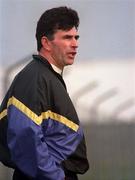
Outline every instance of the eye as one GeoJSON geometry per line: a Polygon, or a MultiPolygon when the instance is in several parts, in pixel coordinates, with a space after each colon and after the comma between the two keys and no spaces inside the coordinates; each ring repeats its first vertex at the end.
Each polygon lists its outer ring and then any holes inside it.
{"type": "Polygon", "coordinates": [[[80,36],[78,34],[77,36],[76,34],[75,39],[78,40],[80,36]]]}
{"type": "Polygon", "coordinates": [[[64,38],[62,39],[69,39],[67,40],[73,39],[78,40],[79,39],[79,35],[71,36],[73,35],[66,35],[62,37],[64,38]]]}

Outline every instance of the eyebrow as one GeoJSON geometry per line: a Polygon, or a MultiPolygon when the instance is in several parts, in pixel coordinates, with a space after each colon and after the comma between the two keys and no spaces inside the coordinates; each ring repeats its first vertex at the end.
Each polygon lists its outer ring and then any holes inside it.
{"type": "Polygon", "coordinates": [[[65,35],[64,34],[63,38],[68,39],[69,37],[69,39],[73,37],[77,40],[78,40],[80,36],[78,35],[72,36],[74,35],[67,35],[69,34],[65,35]]]}

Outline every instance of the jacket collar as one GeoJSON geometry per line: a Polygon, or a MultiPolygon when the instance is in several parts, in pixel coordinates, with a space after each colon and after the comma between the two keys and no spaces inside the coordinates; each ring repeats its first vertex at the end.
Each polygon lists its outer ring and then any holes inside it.
{"type": "Polygon", "coordinates": [[[33,55],[33,58],[36,60],[38,60],[42,62],[43,64],[44,62],[44,65],[50,69],[58,78],[62,83],[64,86],[66,90],[66,86],[61,74],[57,72],[47,60],[47,58],[46,60],[43,56],[39,55],[33,55]]]}

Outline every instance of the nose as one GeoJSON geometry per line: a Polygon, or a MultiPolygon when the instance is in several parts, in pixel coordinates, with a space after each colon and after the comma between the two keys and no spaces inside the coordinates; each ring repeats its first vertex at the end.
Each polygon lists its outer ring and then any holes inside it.
{"type": "Polygon", "coordinates": [[[71,44],[73,48],[78,48],[78,42],[76,38],[73,38],[71,44]]]}

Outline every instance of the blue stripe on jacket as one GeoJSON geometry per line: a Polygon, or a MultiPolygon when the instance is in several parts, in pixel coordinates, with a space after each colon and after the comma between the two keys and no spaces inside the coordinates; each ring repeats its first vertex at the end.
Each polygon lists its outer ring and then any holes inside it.
{"type": "Polygon", "coordinates": [[[38,125],[34,122],[25,114],[13,105],[8,106],[8,114],[7,112],[8,120],[8,129],[7,134],[8,146],[10,150],[12,159],[18,168],[28,176],[40,179],[57,180],[64,180],[64,174],[63,170],[60,166],[61,161],[67,158],[70,154],[74,152],[81,139],[83,134],[80,127],[77,132],[73,131],[73,130],[62,123],[49,118],[48,119],[44,119],[41,125],[38,125]]]}

